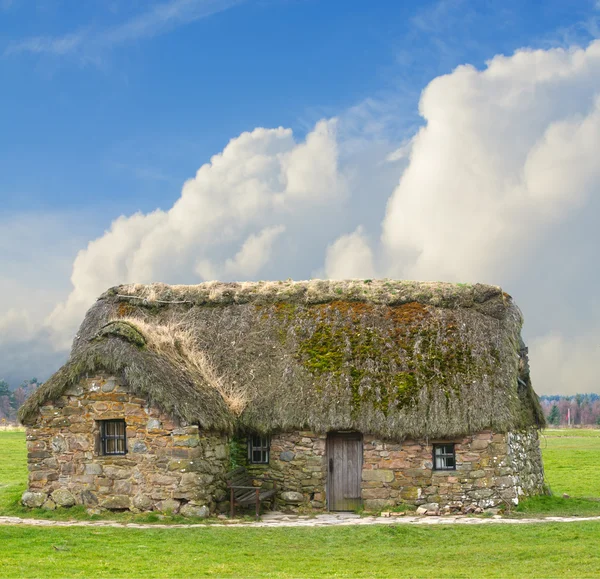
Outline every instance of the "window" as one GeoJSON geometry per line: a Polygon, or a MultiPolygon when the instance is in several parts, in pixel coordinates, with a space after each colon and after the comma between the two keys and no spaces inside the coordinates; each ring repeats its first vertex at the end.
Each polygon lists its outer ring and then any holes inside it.
{"type": "Polygon", "coordinates": [[[263,436],[250,436],[248,439],[248,461],[253,464],[269,464],[269,455],[270,441],[269,437],[263,436]]]}
{"type": "Polygon", "coordinates": [[[455,445],[452,443],[448,444],[433,444],[433,460],[434,470],[456,470],[455,449],[455,445]]]}
{"type": "Polygon", "coordinates": [[[109,420],[99,421],[100,431],[100,455],[119,455],[126,454],[126,425],[125,420],[121,419],[109,420]]]}

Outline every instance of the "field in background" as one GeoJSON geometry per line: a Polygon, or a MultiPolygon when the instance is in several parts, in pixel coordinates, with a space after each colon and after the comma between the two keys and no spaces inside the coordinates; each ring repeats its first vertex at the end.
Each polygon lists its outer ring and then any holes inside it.
{"type": "Polygon", "coordinates": [[[26,488],[27,476],[27,470],[25,436],[24,430],[0,430],[0,515],[13,514],[10,512],[16,510],[21,511],[21,507],[17,504],[21,495],[26,488]]]}
{"type": "Polygon", "coordinates": [[[543,454],[546,477],[548,483],[554,494],[560,496],[565,492],[573,497],[600,497],[600,477],[599,473],[600,457],[600,429],[562,429],[544,431],[540,441],[543,454]]]}
{"type": "Polygon", "coordinates": [[[600,516],[600,477],[598,473],[598,464],[600,464],[600,429],[548,429],[542,433],[540,440],[544,462],[546,481],[554,496],[534,497],[522,502],[516,510],[515,516],[600,516]],[[567,494],[571,498],[563,498],[563,494],[567,494]]]}
{"type": "MultiPolygon", "coordinates": [[[[243,577],[535,577],[600,577],[600,522],[580,523],[507,526],[366,527],[254,529],[228,529],[215,526],[202,529],[124,529],[0,527],[0,574],[4,577],[115,577],[183,577],[190,576],[243,577]]],[[[600,491],[597,472],[600,456],[600,430],[595,430],[545,431],[542,441],[547,480],[556,496],[531,499],[521,504],[515,516],[548,515],[600,515],[600,491]],[[562,493],[567,493],[573,498],[563,499],[562,493]]],[[[38,510],[26,511],[17,504],[26,482],[25,440],[24,432],[0,432],[0,514],[54,518],[89,518],[81,508],[55,513],[38,510]]],[[[118,520],[156,520],[156,515],[110,515],[118,520]]]]}

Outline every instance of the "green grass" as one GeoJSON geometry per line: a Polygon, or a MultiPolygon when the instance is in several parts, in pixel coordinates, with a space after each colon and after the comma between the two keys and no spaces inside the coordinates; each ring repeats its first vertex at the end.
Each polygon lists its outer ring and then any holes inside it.
{"type": "Polygon", "coordinates": [[[600,463],[600,429],[564,429],[562,430],[547,430],[543,432],[540,440],[544,462],[546,481],[554,495],[534,497],[521,502],[515,510],[517,515],[530,516],[600,516],[600,478],[597,467],[600,463]],[[562,498],[564,492],[571,498],[566,499],[562,498]]]}
{"type": "Polygon", "coordinates": [[[25,435],[24,431],[0,431],[0,514],[9,514],[13,510],[21,495],[26,490],[27,476],[27,469],[25,435]]]}
{"type": "MultiPolygon", "coordinates": [[[[600,577],[600,522],[562,524],[458,526],[383,526],[326,528],[230,529],[214,526],[198,529],[149,529],[0,527],[0,576],[5,577],[223,577],[573,577],[600,577]]],[[[600,456],[600,431],[548,431],[542,439],[547,479],[556,496],[533,498],[520,504],[518,516],[563,515],[600,515],[599,488],[593,472],[600,456]],[[562,492],[570,493],[571,499],[561,499],[562,492]]],[[[23,432],[0,432],[0,514],[59,519],[90,519],[81,507],[53,512],[25,509],[17,504],[26,484],[25,437],[23,432]]],[[[113,514],[101,517],[124,521],[158,522],[158,515],[113,514]]],[[[181,517],[171,517],[159,522],[181,522],[181,517]]]]}
{"type": "Polygon", "coordinates": [[[529,518],[534,517],[558,516],[565,517],[581,516],[585,517],[600,516],[600,501],[592,499],[572,498],[566,499],[561,496],[536,496],[521,501],[512,514],[529,518]]]}
{"type": "Polygon", "coordinates": [[[545,430],[541,439],[541,443],[547,482],[555,495],[566,493],[573,497],[586,498],[593,497],[600,498],[600,478],[599,474],[600,456],[600,430],[570,429],[572,430],[545,430]]]}
{"type": "Polygon", "coordinates": [[[513,526],[444,527],[384,526],[299,529],[231,529],[212,527],[204,529],[164,529],[142,530],[129,529],[39,528],[0,527],[0,574],[4,577],[209,577],[472,577],[597,577],[600,573],[600,523],[573,523],[513,526]]]}

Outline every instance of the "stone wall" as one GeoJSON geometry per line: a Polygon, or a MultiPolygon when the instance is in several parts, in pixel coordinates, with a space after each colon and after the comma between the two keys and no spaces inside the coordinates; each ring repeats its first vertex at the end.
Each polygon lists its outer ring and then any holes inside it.
{"type": "Polygon", "coordinates": [[[269,477],[275,480],[279,491],[277,497],[279,507],[294,510],[301,506],[307,508],[324,509],[326,505],[326,483],[327,479],[326,456],[326,436],[307,431],[278,434],[271,437],[270,456],[269,465],[247,465],[249,471],[257,476],[269,477]]]}
{"type": "MultiPolygon", "coordinates": [[[[228,440],[225,435],[200,431],[197,426],[179,424],[143,399],[135,397],[116,377],[96,375],[67,390],[59,399],[43,405],[36,423],[27,428],[29,487],[23,498],[26,505],[50,508],[80,504],[95,508],[172,511],[198,515],[226,509],[228,497],[224,476],[230,469],[228,440]],[[127,426],[127,455],[101,456],[98,451],[99,420],[124,418],[127,426]]],[[[365,434],[363,441],[362,497],[366,510],[379,510],[403,503],[456,511],[516,504],[520,497],[544,492],[543,468],[537,430],[520,433],[500,434],[488,432],[449,441],[414,441],[392,442],[365,434]],[[456,471],[433,471],[432,446],[433,442],[455,442],[456,471]]],[[[252,474],[273,478],[278,486],[277,507],[291,510],[326,509],[327,476],[326,435],[305,431],[272,435],[269,465],[247,465],[252,474]]]]}
{"type": "Polygon", "coordinates": [[[520,496],[544,493],[543,470],[537,435],[537,431],[519,434],[497,434],[488,431],[456,440],[423,442],[405,441],[400,444],[383,441],[373,437],[365,436],[362,474],[363,484],[362,492],[365,509],[379,509],[402,503],[417,505],[438,505],[432,509],[445,507],[449,510],[463,510],[497,507],[509,504],[517,504],[520,496]],[[456,470],[448,471],[434,471],[432,461],[432,446],[433,442],[455,442],[456,470]]]}
{"type": "Polygon", "coordinates": [[[517,490],[517,497],[522,495],[526,496],[545,493],[544,472],[540,445],[539,442],[539,435],[537,430],[531,430],[526,432],[521,432],[509,433],[507,436],[508,451],[512,468],[515,474],[515,486],[517,490]]]}
{"type": "MultiPolygon", "coordinates": [[[[365,435],[363,445],[362,496],[365,510],[378,510],[404,503],[417,506],[435,504],[435,508],[460,511],[497,507],[508,504],[517,504],[519,497],[544,492],[543,469],[537,431],[524,433],[498,434],[489,431],[458,439],[441,441],[413,441],[393,442],[365,435]],[[433,442],[455,442],[456,471],[434,471],[432,460],[432,446],[433,442]]],[[[295,432],[272,436],[270,465],[249,465],[249,469],[258,476],[266,476],[277,480],[279,490],[278,499],[279,506],[290,510],[326,508],[327,463],[326,458],[326,436],[308,432],[295,432]]]]}
{"type": "Polygon", "coordinates": [[[25,504],[50,508],[80,504],[95,508],[174,511],[202,516],[212,511],[228,497],[223,476],[230,468],[226,435],[200,431],[198,427],[179,424],[146,401],[131,394],[118,378],[107,376],[97,376],[82,381],[69,389],[58,399],[43,406],[36,423],[27,428],[29,489],[23,498],[25,504]],[[98,451],[99,420],[126,419],[127,454],[114,456],[101,456],[98,451]]]}

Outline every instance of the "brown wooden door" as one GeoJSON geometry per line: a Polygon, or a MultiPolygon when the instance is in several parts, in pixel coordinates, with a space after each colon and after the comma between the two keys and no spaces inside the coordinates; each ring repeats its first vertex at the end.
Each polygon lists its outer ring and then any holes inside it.
{"type": "Polygon", "coordinates": [[[332,511],[349,511],[357,509],[362,504],[361,493],[362,459],[362,435],[358,433],[329,433],[327,440],[328,479],[327,494],[328,508],[332,511]]]}

